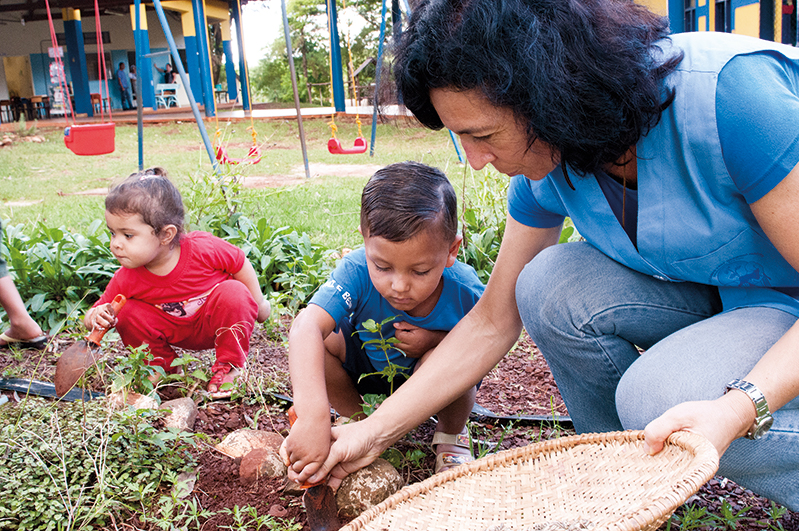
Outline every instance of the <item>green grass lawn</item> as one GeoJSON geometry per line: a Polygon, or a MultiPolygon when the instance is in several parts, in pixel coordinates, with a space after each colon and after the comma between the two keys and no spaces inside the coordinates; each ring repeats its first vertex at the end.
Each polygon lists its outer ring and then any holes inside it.
{"type": "MultiPolygon", "coordinates": [[[[447,131],[430,131],[402,119],[378,125],[375,155],[332,155],[326,150],[330,133],[326,118],[303,120],[312,178],[306,181],[297,123],[293,120],[257,121],[254,126],[264,154],[259,164],[231,166],[227,171],[248,180],[270,182],[268,187],[243,189],[241,197],[244,214],[255,219],[263,217],[273,226],[288,226],[309,234],[314,241],[333,248],[358,245],[360,238],[356,231],[361,188],[376,167],[404,160],[417,160],[439,167],[448,174],[457,188],[466,168],[459,161],[447,131]]],[[[41,222],[48,226],[81,232],[94,220],[103,217],[103,193],[111,185],[138,169],[137,126],[118,124],[116,128],[116,150],[109,155],[84,157],[75,155],[64,146],[61,128],[39,132],[47,141],[40,143],[18,141],[0,150],[0,218],[4,224],[28,224],[41,222]]],[[[213,170],[196,124],[191,122],[144,125],[144,167],[160,166],[166,169],[185,195],[193,177],[211,174],[213,170]]],[[[218,123],[223,140],[231,157],[244,157],[251,143],[248,122],[218,123]]],[[[339,138],[344,146],[351,145],[357,135],[357,125],[337,120],[339,138]]],[[[210,138],[214,137],[218,125],[210,120],[206,125],[210,138]]],[[[363,125],[363,134],[369,141],[371,126],[363,125]]]]}

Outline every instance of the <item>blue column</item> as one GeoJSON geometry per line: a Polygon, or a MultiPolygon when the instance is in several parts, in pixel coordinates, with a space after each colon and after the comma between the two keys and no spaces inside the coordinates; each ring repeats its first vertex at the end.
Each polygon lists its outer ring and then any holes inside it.
{"type": "Polygon", "coordinates": [[[210,117],[215,116],[215,104],[210,63],[210,58],[207,34],[207,26],[204,5],[204,0],[192,0],[192,5],[196,30],[198,57],[200,69],[203,101],[205,108],[205,116],[210,117]]]}
{"type": "Polygon", "coordinates": [[[238,93],[236,79],[236,73],[232,50],[232,44],[230,40],[223,41],[223,48],[226,60],[225,65],[225,69],[228,88],[228,98],[230,101],[234,101],[238,98],[238,93]]]}
{"type": "MultiPolygon", "coordinates": [[[[229,0],[231,14],[235,24],[237,37],[237,42],[239,53],[239,74],[241,86],[242,103],[244,111],[250,110],[249,85],[249,77],[243,40],[243,30],[241,20],[241,7],[240,0],[229,0]]],[[[228,82],[230,85],[230,77],[228,82]]]]}
{"type": "Polygon", "coordinates": [[[333,94],[334,105],[336,112],[345,112],[344,90],[342,68],[342,63],[339,38],[337,26],[337,13],[335,0],[327,0],[328,27],[330,35],[331,47],[331,61],[332,77],[331,81],[333,94]]]}
{"type": "Polygon", "coordinates": [[[144,5],[140,5],[139,14],[139,30],[136,29],[136,10],[134,5],[131,9],[132,23],[137,59],[137,75],[141,80],[141,95],[142,107],[146,107],[155,108],[155,91],[153,75],[152,59],[145,56],[150,53],[149,36],[146,15],[146,9],[144,5]]]}
{"type": "Polygon", "coordinates": [[[196,35],[196,29],[194,20],[194,16],[192,12],[181,12],[181,20],[184,38],[184,43],[186,55],[186,63],[190,86],[186,90],[190,89],[195,100],[199,102],[203,101],[202,94],[203,96],[202,79],[198,55],[198,45],[196,35]]]}
{"type": "Polygon", "coordinates": [[[94,115],[89,86],[82,28],[79,10],[68,8],[62,10],[65,39],[67,47],[67,60],[72,82],[74,112],[78,114],[85,113],[90,117],[94,115]]]}
{"type": "Polygon", "coordinates": [[[237,85],[235,81],[235,65],[233,59],[230,25],[230,19],[222,21],[220,25],[223,47],[223,51],[225,58],[225,71],[228,88],[228,99],[233,102],[237,96],[237,85]]]}

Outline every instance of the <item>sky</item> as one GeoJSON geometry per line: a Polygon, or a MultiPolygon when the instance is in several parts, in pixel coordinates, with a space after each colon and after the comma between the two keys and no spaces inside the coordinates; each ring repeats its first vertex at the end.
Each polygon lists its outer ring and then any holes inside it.
{"type": "Polygon", "coordinates": [[[265,55],[262,50],[270,45],[275,39],[283,36],[281,4],[279,0],[270,0],[266,1],[252,1],[243,6],[242,13],[243,32],[248,62],[252,68],[265,55]]]}

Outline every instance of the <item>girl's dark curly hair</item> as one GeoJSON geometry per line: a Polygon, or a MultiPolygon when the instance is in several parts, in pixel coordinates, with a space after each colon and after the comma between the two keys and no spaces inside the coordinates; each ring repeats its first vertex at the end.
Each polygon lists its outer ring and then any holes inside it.
{"type": "Polygon", "coordinates": [[[156,235],[160,235],[164,228],[168,225],[174,225],[177,230],[176,236],[170,244],[178,246],[182,236],[185,232],[184,225],[184,215],[185,211],[180,193],[174,184],[168,179],[167,172],[158,166],[147,170],[129,175],[124,181],[112,187],[106,197],[105,204],[106,210],[113,214],[137,214],[141,215],[143,222],[152,227],[156,235]]]}
{"type": "Polygon", "coordinates": [[[668,35],[668,21],[630,0],[422,0],[415,10],[398,47],[394,68],[398,91],[404,103],[425,126],[438,130],[444,126],[430,100],[430,89],[478,90],[495,106],[510,108],[526,129],[529,147],[539,138],[554,148],[553,159],[581,173],[592,172],[607,164],[614,164],[651,129],[674,98],[674,91],[665,87],[664,78],[676,68],[683,56],[681,52],[663,61],[654,43],[668,35]]]}

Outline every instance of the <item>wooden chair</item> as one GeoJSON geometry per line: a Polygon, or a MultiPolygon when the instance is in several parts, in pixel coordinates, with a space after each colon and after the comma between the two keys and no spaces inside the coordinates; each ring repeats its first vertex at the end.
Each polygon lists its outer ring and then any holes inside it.
{"type": "Polygon", "coordinates": [[[29,99],[33,107],[33,113],[36,118],[43,118],[50,119],[50,114],[49,97],[43,96],[34,96],[29,99]]]}
{"type": "Polygon", "coordinates": [[[0,100],[0,123],[4,122],[9,123],[14,122],[14,115],[12,106],[10,100],[6,99],[7,100],[0,100]]]}

